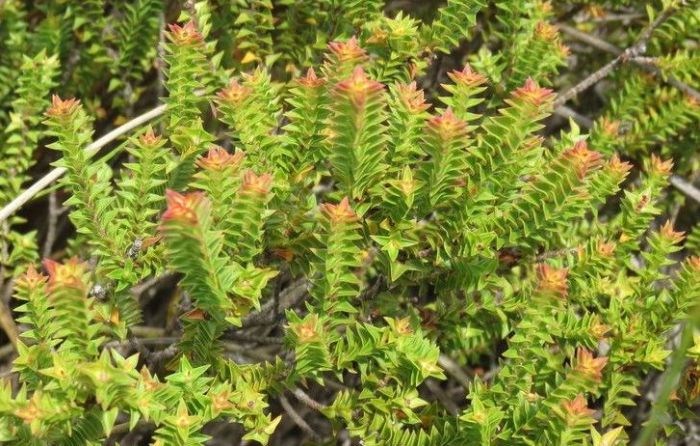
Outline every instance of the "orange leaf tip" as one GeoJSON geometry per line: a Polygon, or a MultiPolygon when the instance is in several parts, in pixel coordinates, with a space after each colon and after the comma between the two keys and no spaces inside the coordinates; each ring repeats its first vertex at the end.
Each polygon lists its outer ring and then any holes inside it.
{"type": "Polygon", "coordinates": [[[562,406],[568,416],[574,419],[589,418],[596,412],[588,407],[586,399],[583,394],[578,394],[574,400],[568,401],[563,401],[562,406]]]}
{"type": "Polygon", "coordinates": [[[170,33],[169,34],[172,41],[178,44],[187,44],[203,42],[204,39],[202,35],[197,29],[194,21],[190,20],[185,25],[173,24],[168,25],[170,33]]]}
{"type": "Polygon", "coordinates": [[[272,184],[272,176],[269,174],[256,175],[253,171],[249,170],[244,173],[241,187],[241,191],[243,192],[261,195],[266,195],[270,192],[272,184]]]}
{"type": "Polygon", "coordinates": [[[354,36],[345,42],[334,41],[328,44],[328,48],[337,61],[341,62],[356,61],[362,60],[366,58],[366,53],[364,49],[360,47],[357,38],[354,36]]]}
{"type": "Polygon", "coordinates": [[[583,179],[590,170],[600,165],[603,156],[598,152],[590,150],[585,140],[580,140],[575,143],[574,147],[564,152],[564,157],[568,158],[573,164],[580,179],[583,179]]]}
{"type": "Polygon", "coordinates": [[[566,297],[568,290],[568,284],[567,280],[568,272],[567,268],[555,268],[547,264],[537,264],[538,290],[540,292],[557,295],[559,297],[566,297]]]}
{"type": "Polygon", "coordinates": [[[249,87],[243,86],[239,83],[237,79],[231,79],[229,85],[225,88],[219,91],[217,94],[218,99],[222,102],[230,104],[235,105],[242,103],[253,91],[249,87]]]}
{"type": "Polygon", "coordinates": [[[194,192],[182,194],[170,189],[166,189],[166,198],[167,208],[162,217],[163,222],[174,220],[190,224],[195,224],[198,222],[197,209],[205,199],[203,192],[194,192]]]}
{"type": "Polygon", "coordinates": [[[38,272],[34,265],[30,264],[25,273],[20,276],[17,280],[17,284],[31,289],[36,287],[40,284],[46,282],[48,278],[44,275],[38,272]]]}
{"type": "Polygon", "coordinates": [[[438,136],[443,140],[450,140],[458,137],[466,132],[466,123],[457,117],[453,112],[451,108],[447,108],[442,115],[431,118],[427,123],[428,129],[438,136]]]}
{"type": "Polygon", "coordinates": [[[575,370],[597,381],[600,381],[602,377],[602,371],[608,362],[608,357],[602,357],[594,358],[592,353],[588,350],[584,348],[579,348],[576,353],[575,370]]]}
{"type": "Polygon", "coordinates": [[[659,174],[663,176],[667,176],[671,174],[673,167],[673,160],[663,160],[659,157],[652,153],[650,161],[650,169],[651,173],[659,174]]]}
{"type": "Polygon", "coordinates": [[[418,114],[428,109],[429,105],[425,101],[424,91],[417,88],[417,83],[414,81],[408,84],[400,84],[396,85],[396,91],[398,96],[401,101],[411,113],[418,114]]]}
{"type": "Polygon", "coordinates": [[[312,88],[316,88],[322,86],[325,82],[325,80],[318,78],[313,68],[309,68],[305,76],[297,79],[297,83],[305,87],[312,88]]]}
{"type": "Polygon", "coordinates": [[[462,70],[455,70],[448,73],[448,77],[456,84],[462,86],[473,87],[481,85],[487,82],[487,78],[483,75],[473,70],[470,65],[466,64],[462,70]]]}
{"type": "Polygon", "coordinates": [[[149,126],[147,130],[139,138],[139,142],[144,146],[151,147],[155,147],[159,145],[163,141],[161,136],[155,134],[153,128],[149,126]]]}
{"type": "Polygon", "coordinates": [[[196,164],[203,169],[211,171],[222,171],[230,167],[237,168],[240,166],[245,156],[244,152],[240,151],[230,154],[223,148],[219,146],[212,146],[207,152],[206,156],[201,157],[197,160],[196,164]]]}
{"type": "Polygon", "coordinates": [[[538,86],[536,82],[532,78],[528,78],[523,86],[516,89],[513,95],[514,98],[522,100],[538,107],[552,100],[554,96],[553,90],[538,86]]]}
{"type": "Polygon", "coordinates": [[[368,97],[382,90],[384,85],[374,80],[368,78],[362,67],[356,67],[349,78],[339,82],[335,87],[337,91],[348,96],[353,105],[359,108],[363,106],[368,97]]]}
{"type": "Polygon", "coordinates": [[[330,203],[325,203],[320,206],[322,213],[333,223],[344,223],[356,221],[358,218],[357,214],[351,208],[347,196],[341,200],[340,204],[335,205],[330,203]]]}
{"type": "Polygon", "coordinates": [[[48,282],[50,287],[60,287],[83,288],[85,285],[83,281],[83,277],[87,270],[87,264],[74,257],[63,263],[57,262],[49,258],[45,258],[42,263],[48,274],[48,282]]]}
{"type": "Polygon", "coordinates": [[[665,224],[661,228],[659,232],[662,238],[674,244],[680,243],[684,239],[685,233],[681,232],[674,231],[673,226],[670,220],[667,220],[665,224]]]}
{"type": "Polygon", "coordinates": [[[80,107],[80,101],[74,98],[70,98],[65,100],[61,99],[58,95],[54,94],[52,97],[52,102],[46,112],[46,115],[52,117],[65,117],[70,115],[80,107]]]}

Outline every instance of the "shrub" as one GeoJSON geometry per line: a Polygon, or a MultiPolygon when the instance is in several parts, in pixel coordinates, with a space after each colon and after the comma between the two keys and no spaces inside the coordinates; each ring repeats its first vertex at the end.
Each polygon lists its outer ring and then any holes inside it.
{"type": "MultiPolygon", "coordinates": [[[[676,226],[692,228],[694,205],[666,189],[670,180],[696,177],[697,107],[697,4],[664,3],[648,9],[648,25],[610,35],[620,47],[609,66],[591,69],[588,53],[575,62],[553,22],[575,15],[585,28],[606,17],[602,5],[555,5],[537,1],[486,2],[457,0],[398,13],[380,1],[186,1],[178,21],[160,30],[170,8],[159,0],[128,2],[49,2],[31,7],[9,0],[0,5],[1,37],[8,50],[0,55],[0,76],[6,80],[0,95],[3,152],[0,204],[9,203],[32,177],[33,152],[56,157],[71,228],[57,244],[46,231],[41,269],[36,237],[44,226],[16,215],[2,221],[2,272],[21,330],[17,338],[12,320],[0,324],[17,347],[11,373],[0,391],[0,440],[17,445],[151,444],[156,445],[224,444],[229,422],[240,425],[235,437],[268,445],[288,434],[294,443],[331,444],[342,437],[365,445],[548,444],[645,444],[682,438],[696,403],[700,338],[692,336],[699,319],[700,269],[696,228],[687,242],[676,226]],[[94,130],[132,119],[135,108],[160,96],[165,106],[148,116],[161,118],[137,129],[108,155],[95,161],[94,130]],[[590,86],[566,66],[591,70],[593,82],[610,75],[608,106],[582,99],[575,120],[561,121],[564,103],[590,86]],[[655,396],[649,410],[643,408],[650,392],[655,396]]],[[[607,2],[606,7],[630,15],[623,2],[607,2]]]]}

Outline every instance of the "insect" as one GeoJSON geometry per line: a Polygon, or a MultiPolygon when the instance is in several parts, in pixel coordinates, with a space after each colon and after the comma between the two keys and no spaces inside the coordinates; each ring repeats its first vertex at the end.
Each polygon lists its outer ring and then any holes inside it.
{"type": "Polygon", "coordinates": [[[99,284],[95,284],[91,289],[89,293],[90,296],[100,301],[104,301],[106,299],[107,295],[107,289],[101,285],[99,284]]]}
{"type": "Polygon", "coordinates": [[[131,246],[127,252],[127,255],[130,259],[135,260],[138,256],[143,246],[143,241],[140,239],[136,239],[131,246]]]}

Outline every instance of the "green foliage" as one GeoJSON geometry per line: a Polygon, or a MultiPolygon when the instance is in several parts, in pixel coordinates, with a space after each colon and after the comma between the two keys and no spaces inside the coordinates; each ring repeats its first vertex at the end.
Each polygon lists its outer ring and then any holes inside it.
{"type": "MultiPolygon", "coordinates": [[[[54,85],[54,79],[58,71],[58,62],[56,57],[49,57],[42,51],[33,58],[25,57],[20,70],[20,75],[17,81],[17,97],[12,101],[8,124],[0,140],[4,146],[0,150],[4,175],[0,181],[0,203],[6,204],[22,190],[22,186],[29,178],[28,172],[39,140],[42,136],[41,115],[48,105],[48,93],[54,85]]],[[[11,226],[24,222],[21,218],[14,217],[0,226],[0,264],[15,268],[24,262],[35,260],[35,233],[23,234],[13,230],[11,226]]]]}
{"type": "MultiPolygon", "coordinates": [[[[700,271],[697,225],[688,238],[673,228],[698,222],[678,211],[689,207],[667,189],[672,172],[692,176],[698,169],[692,128],[700,116],[693,96],[662,80],[672,78],[697,87],[697,7],[652,31],[648,45],[655,73],[644,73],[627,64],[614,74],[610,105],[601,108],[588,136],[575,124],[558,121],[554,90],[570,84],[558,70],[569,62],[563,35],[551,23],[569,13],[541,1],[446,1],[408,14],[380,1],[195,1],[167,10],[171,2],[140,0],[128,3],[96,2],[0,3],[0,69],[1,155],[0,205],[11,201],[31,177],[32,162],[45,145],[65,172],[55,193],[65,200],[70,226],[60,248],[44,250],[58,259],[66,243],[75,258],[43,261],[44,274],[38,271],[36,237],[20,216],[3,221],[0,279],[12,278],[13,304],[21,330],[9,379],[0,386],[0,443],[14,445],[92,445],[124,441],[126,432],[148,431],[151,445],[205,445],[217,435],[213,426],[240,425],[242,439],[266,444],[294,423],[318,444],[330,444],[345,434],[367,446],[498,445],[626,445],[638,428],[630,412],[656,375],[668,367],[675,327],[697,323],[700,271]],[[154,99],[166,105],[163,120],[137,130],[102,159],[94,159],[93,130],[112,127],[154,99]],[[321,428],[312,427],[290,407],[287,393],[300,400],[321,428]],[[81,99],[47,99],[53,89],[79,94],[81,99]],[[319,403],[304,393],[313,391],[324,397],[319,403]],[[18,57],[29,47],[35,57],[18,57]]],[[[697,405],[697,339],[667,418],[682,424],[697,405]]],[[[658,440],[675,438],[671,427],[658,440]]],[[[650,21],[663,12],[649,8],[650,21]]]]}

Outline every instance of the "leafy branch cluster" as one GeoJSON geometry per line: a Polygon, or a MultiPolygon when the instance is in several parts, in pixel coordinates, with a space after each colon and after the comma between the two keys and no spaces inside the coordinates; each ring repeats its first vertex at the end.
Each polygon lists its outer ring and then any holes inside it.
{"type": "Polygon", "coordinates": [[[44,235],[47,256],[40,265],[37,234],[19,214],[0,221],[0,278],[11,293],[16,322],[0,304],[0,326],[17,347],[11,373],[0,389],[0,442],[13,445],[216,444],[216,426],[237,423],[242,441],[279,445],[280,431],[295,429],[319,445],[347,437],[369,445],[609,445],[676,440],[695,414],[700,393],[700,338],[692,335],[700,322],[700,231],[682,211],[698,209],[667,189],[674,176],[697,177],[698,116],[698,2],[663,1],[643,12],[641,29],[613,36],[622,50],[578,28],[562,32],[552,23],[564,16],[589,26],[605,16],[605,8],[631,15],[626,1],[567,6],[537,1],[450,1],[401,13],[382,1],[188,1],[171,11],[174,2],[45,2],[34,7],[10,0],[0,4],[0,72],[1,153],[0,205],[9,203],[31,178],[35,151],[45,147],[63,172],[59,186],[73,231],[58,251],[44,235]],[[137,130],[100,160],[87,148],[106,121],[118,124],[154,95],[166,105],[162,118],[137,130]],[[578,84],[569,48],[563,40],[569,34],[607,48],[616,58],[578,84]],[[593,98],[578,99],[596,110],[593,120],[571,109],[572,121],[561,120],[566,100],[607,76],[611,100],[603,107],[593,98]],[[651,381],[665,372],[644,428],[638,417],[651,381]],[[287,397],[294,396],[317,425],[312,426],[287,397]],[[678,226],[691,228],[688,240],[678,226]]]}

